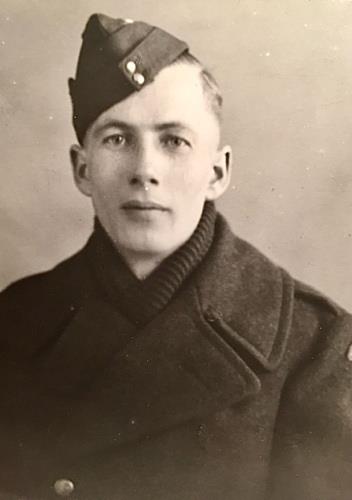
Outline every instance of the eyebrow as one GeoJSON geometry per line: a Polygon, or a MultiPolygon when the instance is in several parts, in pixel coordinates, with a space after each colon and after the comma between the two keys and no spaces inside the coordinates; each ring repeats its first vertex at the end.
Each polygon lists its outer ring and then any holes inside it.
{"type": "Polygon", "coordinates": [[[191,132],[191,129],[185,124],[181,122],[177,121],[170,121],[172,122],[167,122],[159,124],[156,125],[155,128],[157,131],[162,131],[172,129],[187,130],[191,132]]]}
{"type": "MultiPolygon", "coordinates": [[[[96,137],[104,131],[110,128],[118,128],[122,130],[133,131],[137,128],[135,126],[126,122],[117,120],[110,120],[100,125],[94,132],[93,135],[96,137]]],[[[171,121],[169,122],[161,123],[154,126],[154,130],[159,131],[163,131],[173,129],[183,130],[188,131],[192,134],[192,130],[185,124],[179,121],[171,121]]]]}
{"type": "Polygon", "coordinates": [[[132,130],[135,128],[134,127],[127,123],[122,121],[114,120],[109,120],[99,126],[94,130],[93,135],[96,137],[104,131],[110,128],[118,128],[124,130],[132,130]]]}

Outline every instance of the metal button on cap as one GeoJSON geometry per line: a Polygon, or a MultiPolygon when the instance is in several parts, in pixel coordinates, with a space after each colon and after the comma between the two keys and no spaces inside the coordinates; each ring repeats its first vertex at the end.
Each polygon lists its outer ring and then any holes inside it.
{"type": "Polygon", "coordinates": [[[348,349],[347,351],[347,355],[346,353],[348,361],[352,362],[352,344],[351,344],[348,349]]]}
{"type": "Polygon", "coordinates": [[[57,495],[64,497],[67,497],[71,495],[75,488],[74,484],[71,480],[62,478],[64,479],[58,479],[54,484],[54,489],[57,495]]]}
{"type": "Polygon", "coordinates": [[[125,18],[127,19],[124,19],[124,21],[126,24],[130,24],[134,23],[134,20],[129,18],[125,18]]]}
{"type": "Polygon", "coordinates": [[[139,85],[143,85],[145,81],[145,77],[140,73],[135,73],[133,76],[133,80],[139,85]]]}
{"type": "Polygon", "coordinates": [[[134,74],[137,68],[136,63],[134,61],[130,60],[126,62],[126,68],[129,73],[134,74]]]}

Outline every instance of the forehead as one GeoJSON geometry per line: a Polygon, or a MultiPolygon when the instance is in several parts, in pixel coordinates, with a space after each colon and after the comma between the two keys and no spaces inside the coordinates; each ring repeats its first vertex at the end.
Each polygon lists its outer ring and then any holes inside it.
{"type": "Polygon", "coordinates": [[[136,126],[149,126],[165,122],[179,122],[198,130],[205,127],[217,135],[219,126],[204,91],[199,66],[182,63],[178,63],[165,68],[156,76],[155,80],[139,91],[134,93],[124,100],[116,104],[100,115],[90,127],[93,131],[113,119],[129,122],[136,126]]]}

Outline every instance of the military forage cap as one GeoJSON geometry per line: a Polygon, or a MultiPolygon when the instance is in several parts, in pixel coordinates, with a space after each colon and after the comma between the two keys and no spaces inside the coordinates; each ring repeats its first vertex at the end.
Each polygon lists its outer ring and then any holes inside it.
{"type": "Polygon", "coordinates": [[[76,79],[69,78],[69,88],[73,106],[73,123],[78,139],[82,143],[85,134],[90,124],[105,110],[124,99],[134,92],[140,90],[147,84],[152,81],[159,71],[176,60],[178,56],[188,50],[187,44],[168,33],[156,27],[151,26],[143,22],[136,22],[126,19],[114,19],[102,14],[93,14],[89,19],[82,36],[83,40],[79,56],[76,75],[76,79]]]}

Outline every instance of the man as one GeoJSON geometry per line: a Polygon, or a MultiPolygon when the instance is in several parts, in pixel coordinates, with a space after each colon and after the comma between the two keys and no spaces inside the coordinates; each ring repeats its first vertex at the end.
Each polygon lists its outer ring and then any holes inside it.
{"type": "Polygon", "coordinates": [[[94,231],[84,249],[51,271],[16,282],[2,293],[0,302],[2,358],[1,465],[0,480],[3,497],[42,500],[63,496],[83,500],[313,500],[347,500],[351,497],[352,429],[351,385],[352,375],[352,319],[345,311],[308,287],[296,281],[243,240],[234,236],[213,203],[228,187],[231,167],[231,147],[221,145],[220,123],[221,97],[215,80],[188,51],[188,46],[168,33],[143,23],[92,15],[85,28],[76,77],[69,82],[73,106],[73,121],[79,143],[70,149],[77,189],[92,199],[96,217],[94,231]]]}

